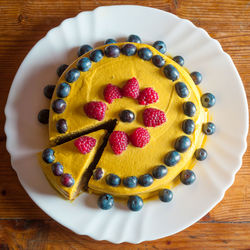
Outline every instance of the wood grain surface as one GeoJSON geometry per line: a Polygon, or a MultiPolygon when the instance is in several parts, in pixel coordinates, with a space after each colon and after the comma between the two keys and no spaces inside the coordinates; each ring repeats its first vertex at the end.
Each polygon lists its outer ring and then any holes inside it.
{"type": "Polygon", "coordinates": [[[147,0],[143,1],[137,0],[97,0],[93,1],[87,0],[59,0],[55,1],[47,0],[36,1],[32,0],[0,0],[0,118],[0,228],[0,249],[172,249],[188,249],[192,248],[199,249],[221,248],[236,249],[250,249],[250,149],[244,154],[242,167],[236,176],[233,186],[227,191],[223,201],[219,204],[202,219],[191,227],[175,235],[158,240],[134,245],[126,243],[115,245],[105,241],[99,242],[85,236],[79,236],[66,229],[52,220],[32,202],[21,186],[15,173],[11,168],[10,157],[5,148],[6,138],[3,128],[5,122],[4,109],[11,84],[17,70],[25,56],[32,47],[40,39],[52,28],[58,25],[66,18],[73,17],[82,11],[91,10],[101,5],[130,4],[143,5],[158,8],[175,14],[182,18],[188,19],[196,25],[205,29],[211,36],[219,41],[224,49],[232,58],[239,72],[245,86],[248,102],[250,102],[250,0],[211,0],[207,1],[195,0],[184,1],[176,0],[147,0]]]}

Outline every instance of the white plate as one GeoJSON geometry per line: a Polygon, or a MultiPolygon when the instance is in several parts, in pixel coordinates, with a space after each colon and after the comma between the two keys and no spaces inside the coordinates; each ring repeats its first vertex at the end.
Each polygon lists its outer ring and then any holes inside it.
{"type": "Polygon", "coordinates": [[[34,202],[51,217],[64,226],[81,235],[87,235],[98,240],[107,240],[115,243],[126,242],[137,243],[147,240],[152,240],[171,235],[184,229],[197,221],[207,213],[222,199],[225,192],[233,183],[235,174],[239,169],[241,165],[242,156],[246,149],[246,137],[248,129],[248,115],[247,102],[242,82],[236,69],[231,59],[222,49],[219,43],[211,38],[204,30],[196,27],[189,21],[181,19],[172,14],[160,10],[138,6],[111,6],[98,8],[90,12],[82,12],[74,18],[63,21],[61,25],[49,31],[46,36],[35,45],[23,61],[16,75],[11,88],[5,110],[6,120],[7,149],[11,155],[12,166],[16,171],[22,185],[34,202]],[[57,195],[45,178],[37,162],[36,153],[45,148],[48,142],[48,129],[46,125],[38,124],[37,115],[40,110],[49,106],[49,101],[42,95],[43,87],[49,84],[53,84],[57,82],[56,69],[61,63],[69,63],[75,59],[77,48],[84,43],[95,45],[108,38],[115,38],[123,42],[129,34],[138,34],[145,43],[152,43],[156,40],[165,40],[170,55],[182,55],[185,59],[185,66],[191,71],[197,70],[203,74],[202,90],[214,93],[217,99],[216,106],[211,109],[213,120],[217,127],[216,134],[208,138],[206,146],[209,156],[206,161],[197,164],[194,169],[198,180],[191,186],[178,185],[174,190],[174,200],[168,204],[157,201],[147,202],[140,212],[130,212],[121,204],[116,204],[114,208],[108,211],[98,209],[96,203],[97,197],[85,193],[76,199],[73,203],[66,201],[57,195]]]}

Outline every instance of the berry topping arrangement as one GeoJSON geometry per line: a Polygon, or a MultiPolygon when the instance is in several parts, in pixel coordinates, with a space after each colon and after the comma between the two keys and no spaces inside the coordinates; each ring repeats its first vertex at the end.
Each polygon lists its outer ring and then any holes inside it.
{"type": "Polygon", "coordinates": [[[43,90],[44,96],[51,101],[50,109],[43,109],[38,114],[38,121],[42,124],[49,124],[49,147],[38,155],[40,164],[45,175],[53,187],[66,199],[73,200],[83,191],[99,195],[96,206],[104,210],[111,209],[117,200],[125,200],[129,211],[140,211],[143,207],[145,199],[157,196],[162,204],[171,202],[174,197],[174,187],[178,184],[190,185],[197,179],[193,168],[196,162],[203,162],[209,155],[205,148],[206,137],[215,133],[215,125],[212,121],[208,110],[216,104],[215,96],[211,93],[202,93],[201,84],[203,80],[201,73],[193,70],[189,72],[184,66],[184,58],[179,55],[172,57],[168,55],[166,43],[159,40],[152,43],[152,45],[144,44],[138,35],[133,34],[128,36],[127,41],[118,43],[116,39],[110,38],[104,41],[104,45],[94,49],[91,45],[84,44],[80,47],[77,54],[78,58],[71,65],[63,64],[56,71],[59,79],[56,85],[46,85],[43,90]]]}

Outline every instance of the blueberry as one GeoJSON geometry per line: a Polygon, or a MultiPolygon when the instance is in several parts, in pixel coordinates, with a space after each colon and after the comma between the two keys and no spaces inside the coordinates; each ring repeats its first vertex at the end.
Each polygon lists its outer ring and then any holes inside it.
{"type": "Polygon", "coordinates": [[[141,197],[134,195],[136,196],[130,196],[127,203],[128,208],[133,211],[137,211],[141,210],[141,209],[143,206],[143,201],[141,197]]]}
{"type": "Polygon", "coordinates": [[[211,122],[210,122],[203,124],[202,130],[206,135],[210,135],[214,134],[214,133],[216,129],[215,124],[211,122]]]}
{"type": "Polygon", "coordinates": [[[56,128],[58,132],[62,134],[67,132],[68,129],[67,122],[65,119],[59,119],[56,124],[56,128]]]}
{"type": "Polygon", "coordinates": [[[43,160],[47,163],[51,163],[55,160],[54,151],[53,149],[49,148],[48,148],[44,150],[42,154],[42,156],[43,160]]]}
{"type": "Polygon", "coordinates": [[[214,95],[210,93],[205,93],[207,94],[203,94],[201,98],[201,102],[203,107],[208,108],[209,108],[215,105],[216,100],[214,95]]]}
{"type": "Polygon", "coordinates": [[[90,45],[86,44],[85,44],[81,46],[78,51],[78,55],[79,57],[93,49],[90,45]]]}
{"type": "Polygon", "coordinates": [[[205,149],[201,148],[197,149],[195,152],[195,156],[197,160],[202,161],[206,159],[207,157],[207,151],[205,149]]]}
{"type": "Polygon", "coordinates": [[[185,65],[184,64],[184,58],[181,56],[176,56],[172,59],[181,66],[185,65]]]}
{"type": "Polygon", "coordinates": [[[155,167],[152,172],[154,178],[159,179],[163,178],[167,173],[168,171],[169,170],[165,167],[167,166],[162,165],[158,165],[160,166],[155,167]]]}
{"type": "Polygon", "coordinates": [[[104,48],[106,49],[104,50],[105,54],[107,57],[111,57],[115,58],[119,56],[120,54],[120,50],[118,46],[114,45],[110,45],[104,48]]]}
{"type": "Polygon", "coordinates": [[[172,151],[168,152],[164,159],[164,163],[168,166],[174,166],[179,162],[181,158],[180,154],[176,151],[172,151]]]}
{"type": "Polygon", "coordinates": [[[77,68],[81,71],[85,72],[89,70],[91,68],[91,64],[92,64],[89,58],[85,57],[84,57],[80,59],[77,64],[77,68]]]}
{"type": "Polygon", "coordinates": [[[188,185],[192,184],[195,181],[196,177],[195,173],[191,170],[190,170],[186,169],[188,170],[183,170],[180,174],[180,179],[183,184],[188,185]]]}
{"type": "Polygon", "coordinates": [[[70,65],[64,64],[60,65],[57,69],[57,75],[60,77],[63,73],[68,67],[70,65]]]}
{"type": "Polygon", "coordinates": [[[179,97],[184,98],[188,97],[189,93],[189,91],[185,83],[183,82],[177,82],[175,85],[175,89],[179,97]]]}
{"type": "Polygon", "coordinates": [[[62,99],[56,99],[52,104],[52,108],[55,113],[63,113],[66,107],[66,102],[62,99]]]}
{"type": "Polygon", "coordinates": [[[152,57],[153,54],[152,53],[150,49],[146,48],[141,48],[140,50],[139,48],[138,55],[138,56],[144,60],[149,61],[152,57]]]}
{"type": "Polygon", "coordinates": [[[65,78],[67,82],[71,83],[76,81],[80,76],[80,71],[78,69],[74,68],[70,70],[66,73],[65,78]]]}
{"type": "Polygon", "coordinates": [[[71,88],[69,84],[64,82],[60,84],[57,88],[57,96],[61,98],[64,98],[68,96],[70,92],[71,88]]]}
{"type": "Polygon", "coordinates": [[[189,101],[187,103],[186,101],[183,105],[183,108],[184,114],[190,117],[193,117],[195,115],[196,111],[196,107],[194,103],[189,101]]]}
{"type": "Polygon", "coordinates": [[[38,121],[43,124],[48,124],[49,118],[49,111],[48,109],[45,109],[41,110],[38,114],[38,121]]]}
{"type": "Polygon", "coordinates": [[[194,71],[196,72],[192,72],[190,75],[192,79],[196,85],[200,84],[202,80],[202,74],[198,72],[194,71]]]}
{"type": "Polygon", "coordinates": [[[117,43],[116,40],[110,38],[106,40],[104,44],[108,44],[117,43]]]}
{"type": "Polygon", "coordinates": [[[91,61],[95,62],[99,62],[103,57],[103,51],[101,50],[93,50],[95,51],[91,52],[90,56],[89,56],[91,61]]]}
{"type": "Polygon", "coordinates": [[[121,181],[120,177],[114,174],[110,174],[106,176],[106,183],[111,186],[115,187],[120,185],[121,181]]]}
{"type": "Polygon", "coordinates": [[[98,200],[98,205],[101,209],[106,210],[107,210],[112,208],[114,204],[114,199],[112,195],[108,194],[104,194],[100,196],[98,200]]]}
{"type": "Polygon", "coordinates": [[[137,177],[133,176],[129,176],[131,177],[127,177],[123,179],[123,182],[124,186],[128,187],[129,188],[133,188],[137,186],[138,181],[137,177]]]}
{"type": "Polygon", "coordinates": [[[124,110],[120,112],[119,116],[122,122],[126,122],[130,123],[135,119],[135,115],[132,111],[128,110],[124,110]]]}
{"type": "Polygon", "coordinates": [[[157,49],[160,53],[165,54],[167,49],[166,46],[166,44],[162,41],[156,41],[155,43],[154,41],[153,47],[157,49]]]}
{"type": "Polygon", "coordinates": [[[189,137],[185,136],[182,136],[178,138],[177,139],[175,143],[175,148],[178,152],[182,153],[186,151],[191,145],[191,139],[190,141],[189,137]]]}
{"type": "Polygon", "coordinates": [[[152,61],[154,65],[160,68],[161,67],[165,65],[165,61],[162,56],[158,55],[156,55],[152,57],[152,61]]]}
{"type": "Polygon", "coordinates": [[[190,119],[187,119],[183,121],[182,126],[182,130],[187,134],[191,134],[193,133],[195,129],[195,125],[194,121],[190,119]]]}
{"type": "Polygon", "coordinates": [[[149,174],[144,174],[146,175],[142,175],[140,176],[138,181],[140,185],[146,187],[150,186],[153,182],[153,177],[149,174]]]}
{"type": "Polygon", "coordinates": [[[163,70],[164,73],[167,78],[173,81],[177,80],[179,77],[179,73],[178,71],[173,65],[169,64],[165,66],[163,70]]]}
{"type": "Polygon", "coordinates": [[[70,187],[74,185],[75,182],[74,179],[71,174],[65,173],[61,175],[61,184],[66,187],[70,187]]]}
{"type": "Polygon", "coordinates": [[[52,98],[55,87],[55,85],[48,85],[44,88],[43,92],[46,98],[47,97],[49,99],[51,99],[52,98]]]}
{"type": "Polygon", "coordinates": [[[102,168],[99,167],[95,169],[93,173],[93,178],[96,180],[100,180],[103,176],[104,172],[102,168]]]}
{"type": "Polygon", "coordinates": [[[141,43],[141,40],[139,36],[133,34],[129,36],[127,40],[127,42],[140,43],[141,43]]]}
{"type": "Polygon", "coordinates": [[[163,189],[159,191],[159,199],[164,202],[170,202],[173,198],[173,192],[171,190],[167,189],[163,189]]]}
{"type": "Polygon", "coordinates": [[[52,171],[55,176],[61,176],[63,173],[63,167],[61,163],[57,162],[56,161],[53,165],[52,163],[51,169],[52,167],[52,171]]]}
{"type": "Polygon", "coordinates": [[[131,56],[136,54],[137,50],[136,46],[133,44],[125,44],[122,48],[121,50],[123,54],[127,56],[131,56]]]}

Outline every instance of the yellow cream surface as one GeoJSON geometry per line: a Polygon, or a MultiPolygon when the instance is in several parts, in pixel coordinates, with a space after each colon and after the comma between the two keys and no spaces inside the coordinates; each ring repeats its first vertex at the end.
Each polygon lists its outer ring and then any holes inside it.
{"type": "Polygon", "coordinates": [[[55,189],[68,199],[74,199],[78,193],[79,185],[82,186],[81,182],[83,175],[93,160],[98,149],[102,143],[106,131],[102,130],[97,131],[86,135],[96,139],[96,145],[89,153],[85,154],[80,153],[74,144],[74,140],[68,142],[51,148],[54,150],[55,160],[54,162],[59,162],[63,165],[64,173],[68,173],[71,174],[75,181],[74,185],[71,187],[66,187],[62,185],[60,180],[60,176],[55,176],[52,171],[51,165],[54,163],[48,164],[42,160],[42,152],[38,154],[39,161],[43,171],[48,180],[55,189]]]}
{"type": "MultiPolygon", "coordinates": [[[[163,55],[151,46],[144,44],[135,44],[138,50],[143,47],[147,47],[152,51],[153,55],[160,54],[165,60],[167,64],[171,64],[176,67],[180,74],[179,79],[174,82],[166,78],[163,72],[163,67],[160,69],[154,65],[151,61],[142,60],[138,55],[130,56],[126,56],[122,54],[116,58],[109,58],[104,56],[102,60],[96,63],[92,62],[92,68],[87,72],[81,72],[81,75],[77,81],[71,84],[71,91],[68,97],[64,98],[67,104],[65,111],[61,114],[56,114],[51,108],[50,113],[50,122],[49,126],[50,142],[55,142],[57,138],[61,136],[56,129],[56,121],[63,118],[67,120],[68,126],[68,131],[63,136],[89,129],[111,119],[118,119],[118,124],[114,130],[123,131],[130,135],[134,129],[141,127],[146,128],[150,134],[150,142],[143,148],[137,148],[130,143],[126,151],[119,155],[115,155],[108,143],[97,166],[103,168],[105,175],[101,180],[90,179],[89,188],[92,192],[107,192],[116,196],[139,195],[148,197],[150,193],[154,194],[159,189],[166,187],[172,187],[174,178],[184,169],[191,168],[194,164],[195,160],[194,155],[195,150],[203,145],[204,137],[202,130],[202,124],[208,120],[208,113],[202,106],[200,100],[201,93],[198,87],[194,83],[189,74],[185,69],[176,63],[169,57],[163,55]],[[106,184],[105,176],[110,173],[116,174],[122,179],[129,176],[134,176],[138,177],[143,174],[152,173],[152,169],[156,166],[164,163],[163,161],[164,157],[169,151],[174,150],[174,144],[177,138],[185,134],[182,130],[182,122],[188,118],[183,112],[183,103],[187,101],[192,101],[195,105],[197,110],[195,116],[191,118],[195,123],[195,132],[191,135],[187,135],[191,139],[192,145],[185,153],[181,153],[181,160],[176,166],[168,167],[168,173],[163,179],[155,179],[152,185],[148,187],[138,186],[134,188],[127,188],[122,184],[117,187],[112,187],[106,184]],[[125,97],[114,100],[112,104],[107,103],[107,109],[104,120],[102,122],[87,117],[83,110],[83,106],[90,101],[100,101],[105,102],[103,95],[103,90],[108,83],[121,87],[132,77],[136,77],[139,83],[140,90],[151,86],[159,95],[159,99],[156,103],[145,106],[139,105],[137,100],[125,97]],[[142,118],[142,114],[145,109],[150,107],[159,109],[165,112],[167,119],[166,123],[154,128],[149,128],[144,126],[142,118]],[[189,96],[186,98],[180,98],[175,91],[175,83],[179,81],[185,82],[189,90],[189,96]],[[128,109],[134,112],[136,119],[131,123],[124,123],[119,120],[119,114],[123,109],[128,109]]],[[[65,72],[60,79],[57,85],[64,82],[65,72]]],[[[67,70],[76,67],[77,59],[67,70]]],[[[52,101],[57,99],[55,90],[52,101]]],[[[121,47],[123,43],[116,44],[121,47]]],[[[99,48],[104,49],[105,45],[99,48]]]]}

